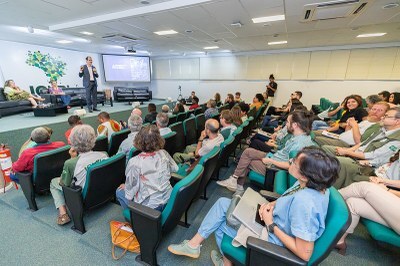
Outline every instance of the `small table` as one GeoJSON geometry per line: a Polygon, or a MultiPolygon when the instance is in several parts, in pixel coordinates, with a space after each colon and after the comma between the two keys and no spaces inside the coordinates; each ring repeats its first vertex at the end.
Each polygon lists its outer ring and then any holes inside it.
{"type": "Polygon", "coordinates": [[[63,106],[59,105],[57,106],[53,106],[45,108],[37,108],[33,109],[34,115],[36,117],[45,117],[56,116],[57,114],[68,113],[68,111],[67,106],[63,106]]]}

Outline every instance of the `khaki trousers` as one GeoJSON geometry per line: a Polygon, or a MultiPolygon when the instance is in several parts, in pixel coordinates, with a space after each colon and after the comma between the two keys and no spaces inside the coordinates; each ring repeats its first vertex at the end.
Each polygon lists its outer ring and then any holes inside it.
{"type": "Polygon", "coordinates": [[[357,182],[349,186],[339,190],[339,191],[345,200],[350,210],[352,217],[352,221],[350,226],[347,231],[347,233],[353,233],[354,230],[359,222],[360,217],[365,218],[389,227],[393,229],[398,234],[400,234],[400,198],[389,192],[380,186],[370,182],[357,182]]]}
{"type": "Polygon", "coordinates": [[[237,184],[243,186],[245,182],[246,177],[248,174],[249,170],[253,170],[261,174],[261,175],[265,175],[266,171],[266,166],[262,161],[263,157],[264,159],[267,153],[251,148],[247,148],[242,154],[239,161],[238,165],[234,172],[234,175],[238,176],[237,184]]]}

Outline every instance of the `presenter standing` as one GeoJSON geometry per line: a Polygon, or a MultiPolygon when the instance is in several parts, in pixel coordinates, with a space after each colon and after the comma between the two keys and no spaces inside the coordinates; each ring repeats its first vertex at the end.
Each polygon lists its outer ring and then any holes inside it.
{"type": "Polygon", "coordinates": [[[98,75],[97,70],[92,64],[92,59],[89,55],[86,58],[86,65],[81,66],[80,68],[79,77],[83,77],[83,86],[85,87],[86,91],[86,98],[87,106],[88,110],[90,113],[94,111],[100,111],[97,107],[97,83],[96,78],[98,78],[98,75]]]}
{"type": "Polygon", "coordinates": [[[278,85],[275,81],[274,75],[272,74],[270,74],[269,79],[270,83],[266,85],[267,93],[269,102],[269,106],[272,106],[273,101],[275,92],[276,92],[278,85]]]}

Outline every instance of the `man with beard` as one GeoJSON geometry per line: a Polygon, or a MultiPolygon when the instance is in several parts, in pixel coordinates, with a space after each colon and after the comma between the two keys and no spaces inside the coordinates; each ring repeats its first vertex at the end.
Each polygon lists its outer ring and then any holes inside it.
{"type": "Polygon", "coordinates": [[[230,190],[239,192],[244,191],[243,185],[244,185],[246,177],[250,169],[264,175],[265,175],[267,169],[273,166],[282,169],[289,169],[289,154],[293,151],[298,151],[305,147],[315,145],[310,136],[313,113],[306,111],[297,111],[297,110],[288,115],[287,122],[286,122],[288,133],[293,136],[286,142],[284,147],[273,154],[271,153],[267,153],[251,148],[247,148],[243,153],[237,167],[234,172],[228,179],[221,181],[217,181],[218,185],[225,187],[230,190]]]}

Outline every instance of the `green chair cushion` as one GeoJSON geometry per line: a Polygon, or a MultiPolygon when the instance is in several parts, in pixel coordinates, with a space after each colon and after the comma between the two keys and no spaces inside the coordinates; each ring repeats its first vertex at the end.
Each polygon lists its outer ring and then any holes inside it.
{"type": "Polygon", "coordinates": [[[252,170],[250,171],[248,176],[250,181],[254,182],[260,185],[260,186],[264,186],[265,176],[258,173],[252,170]]]}
{"type": "Polygon", "coordinates": [[[391,244],[395,246],[400,247],[400,235],[395,232],[395,231],[388,227],[370,220],[363,218],[361,221],[367,229],[373,239],[383,242],[391,244]]]}
{"type": "Polygon", "coordinates": [[[247,252],[246,248],[242,246],[238,247],[234,247],[231,243],[232,243],[233,238],[229,237],[228,235],[224,234],[221,244],[221,250],[227,254],[228,254],[243,265],[245,265],[246,259],[246,252],[247,252]]]}
{"type": "Polygon", "coordinates": [[[123,210],[123,215],[124,217],[127,222],[131,222],[130,216],[130,212],[129,208],[127,208],[123,210]]]}
{"type": "Polygon", "coordinates": [[[64,146],[51,150],[39,153],[34,157],[34,167],[32,177],[33,182],[37,181],[36,180],[37,172],[38,171],[37,168],[38,162],[37,164],[38,159],[44,157],[48,156],[61,152],[68,150],[71,148],[70,145],[65,145],[67,146],[64,146]]]}

